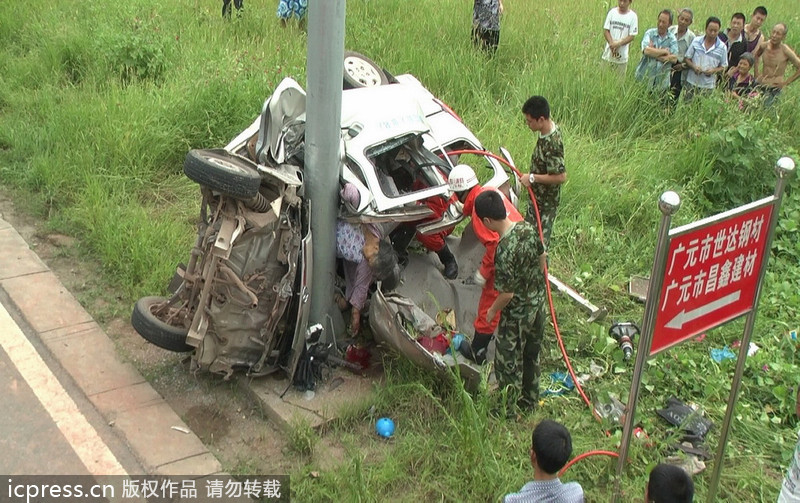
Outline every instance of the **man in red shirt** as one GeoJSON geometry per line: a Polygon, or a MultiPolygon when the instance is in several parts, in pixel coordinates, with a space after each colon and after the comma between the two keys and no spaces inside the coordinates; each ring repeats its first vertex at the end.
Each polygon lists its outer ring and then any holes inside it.
{"type": "Polygon", "coordinates": [[[450,188],[463,203],[463,214],[470,217],[475,235],[486,249],[479,268],[475,274],[475,281],[483,287],[479,301],[477,318],[474,323],[474,336],[471,344],[465,340],[459,349],[463,355],[480,364],[484,363],[486,358],[486,350],[500,321],[500,313],[490,322],[487,318],[487,312],[499,294],[494,288],[494,260],[495,252],[499,239],[499,235],[485,226],[475,213],[474,202],[477,196],[484,191],[493,190],[501,194],[509,219],[515,222],[523,221],[523,217],[510,201],[499,191],[492,187],[481,187],[473,170],[470,166],[462,164],[454,167],[449,176],[448,181],[450,188]]]}

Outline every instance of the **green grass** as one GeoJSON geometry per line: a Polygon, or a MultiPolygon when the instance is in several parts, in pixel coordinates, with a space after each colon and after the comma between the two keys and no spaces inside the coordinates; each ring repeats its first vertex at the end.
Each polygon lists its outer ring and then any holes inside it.
{"type": "MultiPolygon", "coordinates": [[[[182,161],[188,149],[219,147],[250,123],[271,90],[285,76],[305,83],[305,33],[294,27],[282,29],[274,16],[274,1],[248,0],[244,17],[223,23],[217,2],[133,0],[129,2],[57,0],[42,7],[15,1],[0,4],[0,181],[20,194],[19,202],[57,231],[79,237],[82,252],[100,258],[104,282],[131,305],[138,296],[163,293],[176,263],[185,261],[193,240],[199,198],[197,187],[182,175],[182,161]]],[[[772,114],[756,110],[745,115],[719,97],[665,114],[631,78],[620,84],[600,67],[602,21],[609,4],[585,1],[547,4],[508,0],[498,55],[489,61],[469,44],[470,3],[454,0],[352,0],[347,3],[346,48],[365,53],[394,73],[411,72],[458,113],[489,149],[505,145],[524,168],[536,140],[521,122],[520,105],[530,94],[545,94],[564,133],[568,174],[550,253],[552,272],[609,309],[614,320],[641,320],[643,308],[623,295],[630,275],[650,273],[658,221],[657,198],[664,190],[677,190],[684,201],[672,224],[679,225],[770,193],[774,184],[771,167],[780,154],[797,156],[800,84],[789,86],[772,114]]],[[[531,428],[540,418],[555,417],[573,430],[575,454],[594,449],[615,450],[619,435],[607,437],[576,395],[547,399],[535,416],[518,423],[492,419],[487,413],[498,397],[481,394],[473,398],[456,385],[438,382],[402,361],[392,362],[387,385],[380,390],[378,409],[398,422],[398,434],[388,443],[364,432],[372,416],[354,411],[328,434],[348,446],[344,463],[314,479],[297,472],[291,482],[297,501],[487,501],[519,488],[531,475],[526,454],[531,428]]],[[[719,497],[731,501],[774,501],[794,443],[794,390],[797,383],[797,347],[786,335],[799,324],[800,197],[794,180],[782,212],[753,339],[762,349],[749,360],[726,455],[719,497]]],[[[715,451],[734,363],[713,363],[708,349],[732,343],[741,336],[741,321],[713,331],[702,343],[688,342],[649,361],[637,417],[656,446],[634,445],[623,485],[627,500],[639,499],[646,474],[675,439],[654,412],[672,394],[702,406],[716,425],[706,444],[715,451]]],[[[632,372],[602,326],[583,323],[585,315],[563,298],[555,298],[559,324],[577,373],[588,373],[593,362],[607,371],[585,385],[591,397],[613,392],[625,400],[632,372]]],[[[574,465],[565,478],[582,482],[589,501],[607,501],[613,488],[614,464],[597,456],[574,465]]],[[[788,45],[800,47],[799,18],[794,1],[772,2],[766,28],[781,20],[789,25],[788,45]]],[[[695,2],[695,31],[700,31],[708,14],[726,19],[741,6],[731,0],[695,2]]],[[[312,432],[297,428],[296,452],[307,461],[305,472],[318,471],[312,432]]],[[[549,336],[541,358],[544,374],[564,368],[555,343],[549,336]]],[[[652,26],[661,5],[636,4],[641,31],[652,26]]],[[[699,499],[705,498],[712,465],[695,478],[699,499]]],[[[258,463],[243,458],[236,470],[259,468],[258,463]]],[[[639,37],[635,42],[629,75],[637,59],[639,37]]]]}

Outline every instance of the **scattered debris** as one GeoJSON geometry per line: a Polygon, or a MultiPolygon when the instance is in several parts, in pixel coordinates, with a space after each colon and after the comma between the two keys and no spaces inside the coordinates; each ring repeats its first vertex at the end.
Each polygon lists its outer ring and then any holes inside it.
{"type": "Polygon", "coordinates": [[[559,396],[572,391],[575,387],[574,382],[571,376],[564,372],[554,372],[549,375],[551,380],[549,385],[546,389],[542,391],[542,396],[559,396]]]}
{"type": "Polygon", "coordinates": [[[594,411],[600,418],[609,422],[615,425],[621,425],[624,416],[625,406],[619,400],[617,396],[612,393],[606,393],[606,396],[601,398],[599,394],[594,401],[594,411]]]}
{"type": "Polygon", "coordinates": [[[649,286],[649,278],[641,276],[632,276],[629,281],[628,290],[628,294],[635,299],[644,302],[646,301],[647,293],[649,286]]]}
{"type": "Polygon", "coordinates": [[[690,455],[684,456],[671,456],[666,458],[666,462],[678,466],[691,475],[695,475],[705,470],[706,466],[705,463],[696,456],[690,455]]]}
{"type": "Polygon", "coordinates": [[[329,387],[329,391],[332,391],[339,387],[340,385],[344,383],[344,379],[340,377],[336,377],[330,382],[329,387]]]}
{"type": "Polygon", "coordinates": [[[688,434],[687,439],[702,441],[705,436],[714,424],[703,416],[702,412],[693,408],[673,396],[667,400],[666,408],[656,410],[657,414],[674,426],[679,427],[688,434]]]}
{"type": "Polygon", "coordinates": [[[633,437],[638,440],[643,441],[646,447],[653,447],[654,445],[649,436],[644,429],[640,427],[636,427],[633,431],[633,437]]]}
{"type": "Polygon", "coordinates": [[[376,423],[376,433],[380,436],[384,438],[389,438],[394,435],[395,429],[395,425],[393,420],[386,417],[381,417],[376,423]]]}
{"type": "Polygon", "coordinates": [[[711,357],[716,363],[720,363],[725,360],[731,359],[735,359],[736,357],[735,353],[726,345],[722,349],[714,348],[710,350],[711,357]]]}
{"type": "Polygon", "coordinates": [[[548,279],[551,284],[556,287],[558,291],[566,294],[589,312],[590,315],[586,323],[603,320],[607,314],[607,309],[605,308],[597,307],[573,289],[559,280],[559,279],[548,273],[548,279]]]}

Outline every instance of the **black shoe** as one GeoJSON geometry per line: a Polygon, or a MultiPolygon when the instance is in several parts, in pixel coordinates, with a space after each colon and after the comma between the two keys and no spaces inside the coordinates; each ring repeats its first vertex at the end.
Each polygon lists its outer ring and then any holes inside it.
{"type": "Polygon", "coordinates": [[[440,251],[436,252],[440,260],[444,266],[444,270],[443,274],[446,279],[456,279],[458,275],[458,265],[455,257],[449,249],[446,243],[445,245],[440,251]]]}
{"type": "Polygon", "coordinates": [[[494,334],[486,334],[478,332],[475,332],[472,343],[465,339],[459,346],[459,351],[463,356],[480,365],[483,365],[486,361],[488,346],[494,334]]]}

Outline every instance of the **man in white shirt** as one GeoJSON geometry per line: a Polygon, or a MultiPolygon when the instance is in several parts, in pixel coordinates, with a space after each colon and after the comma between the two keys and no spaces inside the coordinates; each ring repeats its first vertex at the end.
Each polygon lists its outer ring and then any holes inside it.
{"type": "Polygon", "coordinates": [[[629,45],[638,33],[638,16],[630,7],[632,0],[618,0],[618,6],[608,12],[604,25],[604,35],[606,43],[602,58],[609,63],[622,78],[625,74],[629,55],[629,45]]]}

